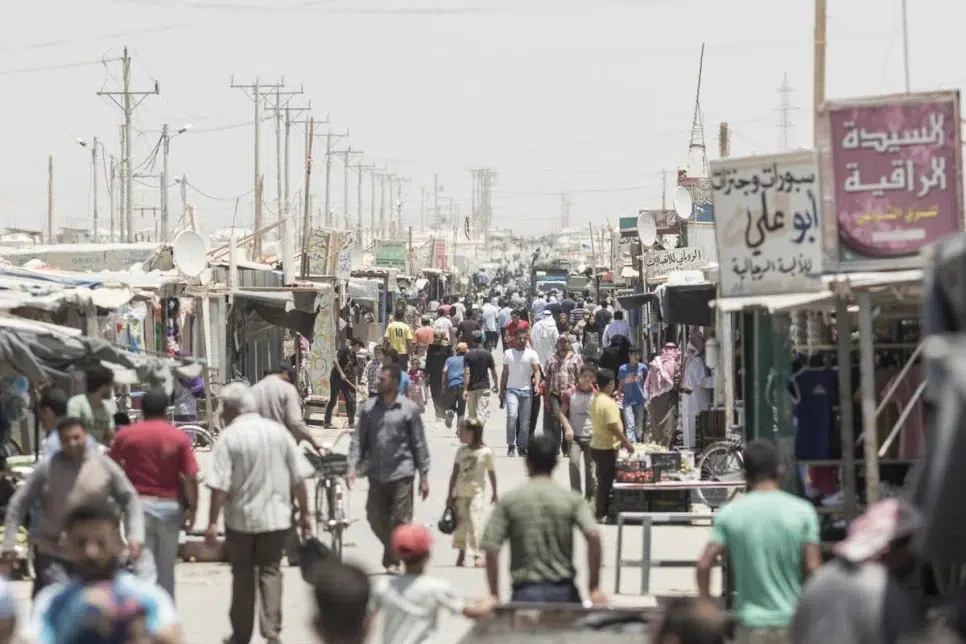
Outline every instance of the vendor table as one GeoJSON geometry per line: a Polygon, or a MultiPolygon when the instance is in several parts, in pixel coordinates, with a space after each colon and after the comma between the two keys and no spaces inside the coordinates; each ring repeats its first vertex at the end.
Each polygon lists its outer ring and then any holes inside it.
{"type": "Polygon", "coordinates": [[[611,504],[611,518],[615,520],[620,512],[691,512],[691,491],[696,489],[715,488],[745,488],[745,481],[675,481],[671,480],[654,483],[615,483],[613,489],[613,500],[611,504]]]}

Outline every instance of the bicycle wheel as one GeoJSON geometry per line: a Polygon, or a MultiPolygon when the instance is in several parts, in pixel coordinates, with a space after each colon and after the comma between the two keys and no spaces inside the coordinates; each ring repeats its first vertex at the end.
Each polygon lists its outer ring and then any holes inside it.
{"type": "Polygon", "coordinates": [[[314,512],[315,520],[315,533],[320,539],[323,532],[327,531],[327,519],[326,510],[327,506],[325,499],[327,492],[325,485],[326,480],[321,478],[317,480],[315,487],[314,512]]]}
{"type": "Polygon", "coordinates": [[[331,500],[330,513],[331,535],[331,544],[334,555],[340,560],[342,559],[344,542],[343,539],[344,532],[347,524],[345,503],[346,497],[344,484],[341,479],[336,479],[330,487],[331,500]]]}
{"type": "Polygon", "coordinates": [[[342,533],[344,529],[343,516],[343,497],[341,493],[342,485],[341,481],[336,480],[331,482],[326,486],[324,481],[317,486],[317,499],[316,503],[317,513],[316,523],[318,536],[321,539],[323,533],[329,533],[330,547],[334,556],[341,559],[343,542],[342,533]]]}
{"type": "Polygon", "coordinates": [[[177,427],[183,432],[187,434],[191,440],[192,447],[196,449],[201,448],[212,448],[214,444],[215,440],[214,436],[205,429],[197,425],[182,425],[177,427]]]}
{"type": "MultiPolygon", "coordinates": [[[[729,482],[743,480],[743,460],[740,446],[728,441],[723,441],[712,444],[702,453],[698,465],[701,481],[729,482]]],[[[695,490],[698,500],[711,508],[719,508],[734,498],[740,491],[736,488],[700,488],[695,490]]]]}

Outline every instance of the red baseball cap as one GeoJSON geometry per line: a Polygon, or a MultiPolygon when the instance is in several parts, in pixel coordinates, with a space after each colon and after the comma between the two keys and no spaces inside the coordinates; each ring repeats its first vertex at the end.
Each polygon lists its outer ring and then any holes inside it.
{"type": "Polygon", "coordinates": [[[419,523],[411,523],[398,526],[393,532],[392,541],[393,550],[397,556],[404,560],[416,559],[429,554],[433,541],[432,535],[426,526],[419,523]]]}

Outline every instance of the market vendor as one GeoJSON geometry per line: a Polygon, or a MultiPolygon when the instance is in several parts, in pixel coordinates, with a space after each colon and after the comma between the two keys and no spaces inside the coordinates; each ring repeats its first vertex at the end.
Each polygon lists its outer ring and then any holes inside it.
{"type": "Polygon", "coordinates": [[[683,371],[682,384],[682,394],[680,406],[682,419],[682,441],[684,449],[694,449],[696,441],[696,430],[697,418],[700,413],[710,409],[714,384],[714,378],[710,373],[703,358],[704,348],[704,337],[699,333],[695,332],[689,339],[683,371]]]}

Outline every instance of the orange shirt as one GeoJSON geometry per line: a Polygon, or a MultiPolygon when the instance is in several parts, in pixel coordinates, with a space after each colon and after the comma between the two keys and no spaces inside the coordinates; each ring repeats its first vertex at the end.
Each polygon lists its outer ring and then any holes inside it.
{"type": "Polygon", "coordinates": [[[428,346],[433,342],[435,335],[435,329],[431,326],[420,326],[415,333],[415,339],[416,343],[424,346],[428,346]]]}

